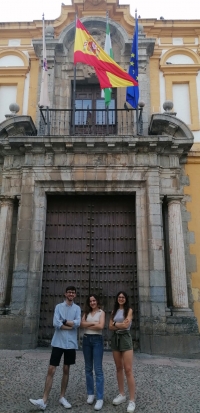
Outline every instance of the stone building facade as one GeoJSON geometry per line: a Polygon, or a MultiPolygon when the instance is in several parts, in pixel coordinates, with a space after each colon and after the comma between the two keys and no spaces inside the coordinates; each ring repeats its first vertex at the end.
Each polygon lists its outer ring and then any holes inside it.
{"type": "MultiPolygon", "coordinates": [[[[67,6],[67,17],[63,15],[59,30],[57,21],[46,32],[47,59],[49,66],[49,89],[52,108],[50,112],[51,130],[48,136],[45,123],[46,111],[38,108],[34,118],[24,114],[10,116],[0,124],[0,192],[1,196],[0,229],[0,347],[25,349],[48,344],[52,333],[52,317],[55,304],[61,301],[66,283],[74,283],[78,289],[77,301],[82,307],[89,290],[100,294],[108,320],[113,303],[113,298],[119,289],[129,292],[135,315],[133,326],[134,347],[148,353],[195,356],[200,354],[198,325],[193,310],[192,284],[190,278],[194,263],[190,250],[193,234],[189,232],[185,188],[188,183],[185,170],[188,154],[193,144],[194,137],[189,127],[166,107],[166,112],[152,114],[151,105],[150,61],[154,53],[156,38],[146,36],[140,25],[139,41],[140,124],[138,129],[135,114],[124,109],[125,91],[118,89],[113,98],[114,105],[107,131],[104,119],[100,123],[102,127],[99,134],[97,118],[100,106],[93,107],[95,102],[102,102],[94,69],[78,64],[77,69],[77,86],[76,103],[81,105],[86,101],[86,106],[82,106],[84,115],[95,113],[95,123],[81,122],[76,118],[76,129],[74,135],[71,126],[72,97],[74,69],[73,65],[74,25],[73,19],[76,6],[84,24],[103,47],[105,36],[105,20],[106,3],[102,2],[99,11],[93,1],[74,2],[71,6],[67,6]]],[[[132,40],[129,33],[133,18],[118,8],[114,8],[110,2],[110,28],[115,59],[124,69],[128,69],[132,40]]],[[[42,41],[40,37],[33,39],[35,62],[42,66],[42,41]]],[[[109,348],[109,332],[105,328],[105,347],[109,348]]],[[[40,75],[38,81],[38,94],[35,100],[39,101],[40,75]]]]}

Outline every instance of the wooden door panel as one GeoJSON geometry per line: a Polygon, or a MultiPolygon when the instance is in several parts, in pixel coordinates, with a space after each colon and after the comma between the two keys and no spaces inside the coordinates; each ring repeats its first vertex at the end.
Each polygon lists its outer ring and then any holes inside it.
{"type": "MultiPolygon", "coordinates": [[[[43,276],[40,319],[39,344],[50,343],[54,330],[52,325],[53,313],[56,304],[64,299],[63,294],[67,285],[75,285],[77,289],[76,303],[83,309],[88,293],[95,293],[99,295],[106,313],[106,325],[104,331],[104,337],[105,349],[110,347],[110,333],[108,329],[108,322],[116,293],[121,289],[126,291],[130,297],[130,303],[135,313],[135,319],[133,323],[132,334],[134,342],[138,342],[138,298],[136,252],[135,207],[135,196],[49,196],[47,204],[47,212],[43,276]]],[[[79,338],[80,346],[83,330],[79,329],[79,338]]]]}

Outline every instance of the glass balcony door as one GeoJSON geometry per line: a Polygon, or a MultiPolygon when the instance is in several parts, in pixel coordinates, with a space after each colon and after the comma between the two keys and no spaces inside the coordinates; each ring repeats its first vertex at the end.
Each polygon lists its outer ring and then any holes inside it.
{"type": "Polygon", "coordinates": [[[87,85],[77,84],[76,91],[76,96],[75,105],[76,109],[75,116],[75,134],[91,134],[106,135],[109,131],[109,134],[116,133],[116,98],[115,100],[116,91],[114,90],[112,98],[108,110],[106,107],[104,98],[101,97],[101,92],[100,88],[98,84],[91,85],[87,85]]]}

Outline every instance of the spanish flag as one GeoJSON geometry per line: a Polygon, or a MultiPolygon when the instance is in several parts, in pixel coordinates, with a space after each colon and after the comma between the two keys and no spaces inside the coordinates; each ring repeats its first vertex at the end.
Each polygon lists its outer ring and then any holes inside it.
{"type": "Polygon", "coordinates": [[[76,26],[76,30],[74,50],[74,64],[83,63],[94,67],[95,71],[100,83],[101,89],[117,87],[137,86],[138,82],[134,79],[113,60],[98,44],[79,20],[77,20],[76,26]]]}

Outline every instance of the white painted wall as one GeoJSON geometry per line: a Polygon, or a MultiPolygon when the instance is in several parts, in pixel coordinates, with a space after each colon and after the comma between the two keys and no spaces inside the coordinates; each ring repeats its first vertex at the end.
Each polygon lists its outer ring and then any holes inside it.
{"type": "Polygon", "coordinates": [[[173,96],[174,111],[177,112],[177,117],[179,118],[188,125],[192,124],[191,123],[190,102],[189,89],[189,85],[187,84],[173,84],[172,88],[173,96]]]}
{"type": "Polygon", "coordinates": [[[200,143],[200,131],[193,131],[194,138],[194,142],[196,143],[200,143]]]}
{"type": "Polygon", "coordinates": [[[196,78],[197,88],[198,103],[199,115],[199,120],[200,118],[200,72],[198,72],[198,74],[196,78]]]}
{"type": "Polygon", "coordinates": [[[183,45],[183,38],[173,38],[172,41],[173,45],[183,45]]]}
{"type": "Polygon", "coordinates": [[[21,39],[9,39],[8,44],[8,46],[20,46],[21,42],[21,39]]]}
{"type": "Polygon", "coordinates": [[[194,62],[191,57],[188,56],[183,54],[176,54],[172,56],[167,59],[166,63],[169,62],[171,62],[173,64],[194,64],[194,62]]]}
{"type": "Polygon", "coordinates": [[[16,103],[17,91],[17,86],[0,86],[0,122],[6,120],[5,115],[10,113],[9,106],[12,103],[16,103]]]}
{"type": "Polygon", "coordinates": [[[27,115],[28,111],[28,102],[29,94],[30,78],[30,74],[29,72],[26,76],[24,87],[24,93],[23,104],[22,113],[23,115],[27,115]]]}
{"type": "MultiPolygon", "coordinates": [[[[25,80],[24,89],[24,93],[23,104],[22,113],[23,115],[27,115],[28,111],[28,103],[29,95],[30,79],[30,73],[27,73],[25,80]]],[[[29,55],[28,51],[24,50],[23,51],[23,52],[29,60],[29,55]]]]}
{"type": "Polygon", "coordinates": [[[23,61],[20,57],[13,55],[7,55],[1,58],[0,59],[0,67],[5,67],[20,66],[24,66],[24,62],[23,61]]]}
{"type": "Polygon", "coordinates": [[[166,100],[165,83],[165,79],[163,74],[164,73],[160,71],[159,73],[160,83],[160,113],[162,113],[164,111],[163,106],[163,104],[166,100]]]}

